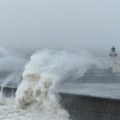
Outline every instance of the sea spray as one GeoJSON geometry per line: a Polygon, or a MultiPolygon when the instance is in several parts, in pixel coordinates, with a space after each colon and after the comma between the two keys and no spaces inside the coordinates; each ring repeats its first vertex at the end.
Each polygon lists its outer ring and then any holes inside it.
{"type": "MultiPolygon", "coordinates": [[[[9,87],[17,87],[17,86],[20,82],[21,80],[21,76],[26,59],[21,57],[18,57],[16,52],[16,55],[15,55],[8,50],[1,47],[0,48],[0,86],[1,84],[0,89],[0,105],[8,105],[6,106],[12,105],[12,107],[15,102],[14,97],[14,92],[11,92],[14,90],[10,90],[9,87]],[[6,86],[7,88],[8,86],[7,90],[8,89],[6,92],[6,86]]],[[[4,109],[3,112],[5,112],[4,109]]],[[[0,115],[1,117],[1,112],[0,115]]]]}
{"type": "Polygon", "coordinates": [[[54,90],[55,86],[61,81],[68,80],[69,76],[76,77],[76,78],[83,75],[84,73],[91,64],[95,64],[96,61],[93,60],[92,57],[87,58],[86,54],[81,54],[81,56],[65,52],[45,51],[41,51],[31,56],[30,61],[25,67],[25,69],[23,73],[23,79],[17,90],[16,95],[15,101],[17,106],[23,108],[34,108],[34,110],[39,109],[40,111],[40,113],[46,114],[46,119],[68,120],[70,116],[69,115],[67,111],[62,108],[59,102],[60,99],[58,95],[54,90]],[[49,117],[52,115],[52,118],[49,117]]]}
{"type": "Polygon", "coordinates": [[[6,87],[7,88],[16,88],[20,82],[22,77],[21,76],[23,69],[23,67],[25,63],[26,59],[25,59],[21,57],[17,57],[19,56],[15,55],[9,51],[1,47],[0,48],[0,86],[1,90],[0,93],[0,97],[3,98],[3,95],[12,96],[11,92],[13,91],[11,90],[7,90],[7,92],[3,92],[5,91],[4,90],[6,91],[6,87]]]}
{"type": "Polygon", "coordinates": [[[14,99],[14,94],[13,94],[11,89],[11,93],[10,93],[6,91],[8,93],[4,93],[4,89],[6,88],[8,83],[12,81],[14,77],[14,74],[12,74],[8,76],[4,81],[1,86],[0,95],[0,105],[10,105],[14,103],[15,102],[14,99]],[[9,97],[7,97],[8,95],[9,93],[9,97]]]}

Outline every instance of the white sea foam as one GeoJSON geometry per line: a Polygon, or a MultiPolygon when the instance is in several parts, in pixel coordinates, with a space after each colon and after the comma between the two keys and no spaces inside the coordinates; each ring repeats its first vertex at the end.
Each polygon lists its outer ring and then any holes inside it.
{"type": "MultiPolygon", "coordinates": [[[[71,80],[74,82],[73,80],[78,78],[84,74],[89,67],[90,66],[94,64],[105,67],[107,65],[100,65],[101,61],[106,61],[99,59],[95,58],[90,54],[86,52],[79,53],[79,54],[75,53],[71,53],[62,51],[51,51],[48,50],[44,51],[38,52],[31,56],[30,60],[25,67],[23,74],[23,79],[17,90],[15,98],[13,97],[15,96],[8,97],[10,98],[5,97],[1,89],[0,96],[0,119],[3,120],[3,119],[8,120],[62,120],[69,120],[70,116],[68,112],[62,107],[61,106],[60,101],[60,97],[56,90],[59,87],[55,87],[58,85],[62,85],[71,80]]],[[[19,71],[21,71],[24,63],[25,62],[23,59],[19,59],[18,57],[11,56],[10,54],[3,51],[6,54],[1,54],[3,49],[0,52],[1,56],[0,63],[0,71],[2,79],[2,87],[6,86],[9,82],[15,83],[16,81],[19,82],[20,78],[21,75],[19,71]],[[5,72],[4,71],[9,73],[8,76],[4,77],[3,73],[5,72]]]]}
{"type": "Polygon", "coordinates": [[[54,90],[55,87],[57,83],[64,80],[68,80],[70,79],[65,79],[70,76],[74,77],[82,75],[91,64],[95,64],[96,60],[95,62],[91,56],[91,58],[87,56],[88,55],[82,53],[81,56],[65,52],[43,51],[42,52],[38,52],[32,56],[31,55],[30,61],[25,67],[25,69],[23,73],[23,79],[20,85],[17,90],[16,95],[15,102],[16,100],[16,105],[20,108],[36,111],[37,110],[40,112],[39,117],[37,115],[36,119],[53,120],[53,119],[62,120],[68,120],[70,116],[68,112],[63,108],[61,106],[59,102],[60,99],[58,95],[54,90]]]}
{"type": "MultiPolygon", "coordinates": [[[[31,56],[30,60],[25,66],[25,68],[23,74],[23,79],[17,90],[15,98],[13,97],[15,96],[8,97],[10,98],[5,97],[1,89],[0,98],[0,119],[11,120],[64,120],[69,120],[70,116],[68,112],[62,107],[61,107],[59,94],[55,91],[57,85],[62,84],[65,82],[76,79],[83,75],[90,65],[94,64],[98,64],[100,63],[96,61],[92,55],[87,53],[88,52],[83,52],[79,54],[61,51],[54,51],[44,50],[46,51],[41,51],[36,53],[31,56]]],[[[15,80],[19,82],[20,76],[19,69],[21,72],[24,61],[24,60],[18,58],[10,55],[6,56],[2,56],[0,62],[0,73],[4,71],[11,71],[8,76],[4,78],[4,75],[3,78],[2,87],[6,86],[9,82],[15,83],[15,80]]]]}

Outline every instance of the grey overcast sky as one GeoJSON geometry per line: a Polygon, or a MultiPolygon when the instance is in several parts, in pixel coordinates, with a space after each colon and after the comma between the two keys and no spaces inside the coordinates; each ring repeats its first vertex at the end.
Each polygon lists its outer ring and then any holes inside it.
{"type": "Polygon", "coordinates": [[[110,47],[114,44],[118,49],[120,46],[120,0],[0,0],[0,44],[2,47],[19,48],[61,48],[90,48],[105,49],[110,47]]]}

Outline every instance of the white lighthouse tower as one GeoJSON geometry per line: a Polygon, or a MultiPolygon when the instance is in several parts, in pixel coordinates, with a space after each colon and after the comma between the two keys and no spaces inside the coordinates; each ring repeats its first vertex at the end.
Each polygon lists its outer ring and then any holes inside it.
{"type": "Polygon", "coordinates": [[[115,47],[113,46],[111,49],[111,53],[109,54],[112,60],[112,73],[116,73],[117,71],[117,55],[115,47]]]}

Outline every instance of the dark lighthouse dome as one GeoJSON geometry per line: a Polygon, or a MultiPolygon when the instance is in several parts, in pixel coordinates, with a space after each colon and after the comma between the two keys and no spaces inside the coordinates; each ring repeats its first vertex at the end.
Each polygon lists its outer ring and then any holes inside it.
{"type": "Polygon", "coordinates": [[[111,48],[111,52],[116,52],[116,50],[114,46],[111,48]]]}

